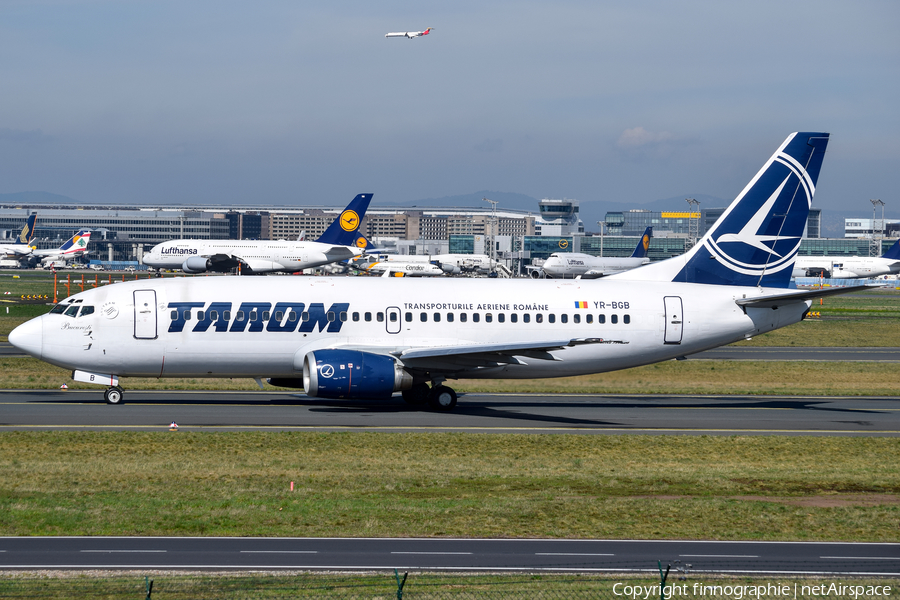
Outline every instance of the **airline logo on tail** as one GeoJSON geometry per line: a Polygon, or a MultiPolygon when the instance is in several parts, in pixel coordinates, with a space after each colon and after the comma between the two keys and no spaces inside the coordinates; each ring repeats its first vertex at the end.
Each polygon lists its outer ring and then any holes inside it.
{"type": "Polygon", "coordinates": [[[34,237],[35,231],[35,227],[36,213],[28,216],[26,223],[19,235],[16,244],[29,244],[34,237]]]}
{"type": "Polygon", "coordinates": [[[791,274],[815,191],[815,187],[828,139],[826,133],[800,133],[789,136],[725,212],[690,255],[688,262],[675,280],[702,283],[786,286],[791,274]]]}
{"type": "Polygon", "coordinates": [[[358,215],[354,210],[346,209],[339,217],[340,226],[344,231],[353,232],[359,227],[360,220],[358,215]]]}
{"type": "Polygon", "coordinates": [[[82,230],[77,233],[67,242],[61,247],[64,254],[73,254],[81,252],[85,250],[89,242],[91,231],[82,230]]]}

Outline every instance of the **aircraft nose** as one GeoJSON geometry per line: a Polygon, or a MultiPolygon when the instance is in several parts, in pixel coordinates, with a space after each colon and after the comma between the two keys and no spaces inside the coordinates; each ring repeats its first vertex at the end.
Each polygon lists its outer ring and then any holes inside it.
{"type": "Polygon", "coordinates": [[[8,336],[8,340],[10,344],[36,358],[42,358],[43,329],[42,325],[43,319],[39,317],[30,320],[20,325],[11,331],[8,336]]]}

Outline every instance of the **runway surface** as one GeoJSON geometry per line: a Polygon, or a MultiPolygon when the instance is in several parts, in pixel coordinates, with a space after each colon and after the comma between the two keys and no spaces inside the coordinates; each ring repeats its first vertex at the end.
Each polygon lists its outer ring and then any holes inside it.
{"type": "Polygon", "coordinates": [[[379,570],[526,571],[602,572],[656,571],[657,562],[690,568],[690,572],[812,574],[900,575],[900,544],[834,543],[588,540],[389,539],[298,538],[9,537],[0,539],[0,569],[204,569],[379,570]]]}
{"type": "Polygon", "coordinates": [[[166,431],[174,420],[180,431],[263,430],[458,431],[512,433],[651,434],[849,435],[900,436],[900,397],[837,397],[739,396],[461,394],[457,409],[446,414],[408,406],[398,395],[389,401],[350,401],[309,398],[301,392],[126,391],[124,405],[106,405],[99,390],[0,391],[0,431],[35,429],[166,431]]]}

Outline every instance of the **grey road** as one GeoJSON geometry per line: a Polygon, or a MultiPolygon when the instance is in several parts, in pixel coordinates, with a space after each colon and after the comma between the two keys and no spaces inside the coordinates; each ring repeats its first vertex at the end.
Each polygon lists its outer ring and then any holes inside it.
{"type": "Polygon", "coordinates": [[[277,538],[11,537],[0,538],[0,569],[214,569],[379,570],[528,571],[600,572],[607,571],[656,571],[657,562],[690,568],[691,573],[738,573],[900,575],[900,544],[755,542],[583,540],[388,539],[277,538]]]}
{"type": "Polygon", "coordinates": [[[0,431],[31,429],[164,430],[174,421],[181,431],[262,430],[474,431],[480,432],[614,434],[750,434],[899,436],[900,432],[900,397],[700,396],[461,394],[457,408],[449,413],[438,413],[407,406],[398,395],[389,401],[351,401],[308,398],[301,392],[238,392],[126,391],[126,404],[114,406],[104,404],[99,390],[0,391],[0,431]]]}

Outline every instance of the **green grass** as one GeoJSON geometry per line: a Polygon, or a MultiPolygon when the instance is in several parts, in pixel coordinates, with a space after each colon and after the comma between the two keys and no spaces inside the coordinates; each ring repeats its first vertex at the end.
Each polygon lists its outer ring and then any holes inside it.
{"type": "MultiPolygon", "coordinates": [[[[146,576],[153,582],[153,597],[176,600],[202,598],[376,598],[380,599],[397,598],[397,579],[392,571],[378,573],[314,573],[296,572],[219,574],[156,572],[147,576],[140,571],[113,575],[90,573],[65,573],[53,572],[0,574],[0,596],[7,598],[69,599],[74,598],[143,598],[146,594],[146,576]]],[[[622,598],[624,585],[649,587],[660,583],[655,572],[642,575],[577,574],[457,574],[410,572],[402,590],[406,597],[424,600],[490,598],[501,600],[508,598],[535,598],[576,600],[581,598],[602,599],[622,598]],[[613,588],[620,582],[623,587],[613,588]]],[[[734,586],[764,586],[768,584],[787,585],[792,599],[795,583],[799,599],[822,598],[803,591],[804,587],[838,582],[854,586],[890,586],[893,592],[897,588],[895,579],[831,577],[805,578],[784,576],[752,577],[721,576],[689,573],[686,581],[679,580],[680,573],[673,570],[666,584],[680,586],[670,597],[709,600],[735,600],[734,586]],[[717,592],[706,590],[702,594],[693,595],[694,583],[728,588],[717,592]]],[[[862,594],[855,596],[862,600],[886,597],[862,594]]],[[[745,591],[740,597],[756,599],[745,591]]],[[[646,566],[652,572],[656,563],[646,566]]]]}
{"type": "Polygon", "coordinates": [[[111,432],[13,432],[0,434],[0,535],[140,535],[341,536],[358,537],[414,536],[898,541],[900,529],[900,440],[893,438],[650,436],[602,436],[266,432],[210,433],[169,432],[163,428],[159,433],[111,432]]]}

